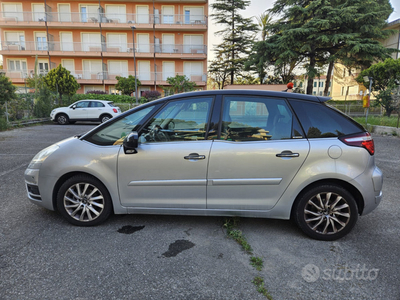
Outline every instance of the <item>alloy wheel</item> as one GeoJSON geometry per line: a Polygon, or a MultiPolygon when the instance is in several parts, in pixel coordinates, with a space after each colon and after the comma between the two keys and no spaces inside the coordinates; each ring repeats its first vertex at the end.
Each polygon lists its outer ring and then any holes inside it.
{"type": "Polygon", "coordinates": [[[351,217],[351,210],[348,201],[338,194],[330,192],[322,192],[324,193],[319,193],[309,199],[304,209],[304,218],[306,223],[310,229],[320,234],[334,234],[339,232],[345,228],[349,222],[351,217]]]}
{"type": "Polygon", "coordinates": [[[83,222],[87,222],[92,221],[99,217],[103,211],[105,204],[105,200],[103,195],[99,189],[95,186],[88,183],[83,182],[74,184],[65,192],[63,199],[64,208],[71,218],[83,222]]]}

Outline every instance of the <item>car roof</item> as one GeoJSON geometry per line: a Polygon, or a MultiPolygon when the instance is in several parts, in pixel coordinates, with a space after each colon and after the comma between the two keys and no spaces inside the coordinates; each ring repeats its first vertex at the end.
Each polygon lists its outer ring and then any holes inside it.
{"type": "Polygon", "coordinates": [[[90,99],[89,99],[81,99],[83,100],[79,100],[76,102],[87,101],[95,101],[105,103],[113,103],[113,101],[107,100],[90,99]]]}
{"type": "Polygon", "coordinates": [[[237,95],[254,96],[275,97],[296,99],[309,101],[322,103],[327,101],[331,99],[331,97],[327,97],[310,95],[301,94],[297,93],[269,91],[253,90],[244,90],[237,89],[239,90],[211,90],[203,91],[189,92],[177,94],[149,102],[151,103],[162,102],[168,100],[179,99],[185,97],[207,96],[222,95],[237,95]]]}

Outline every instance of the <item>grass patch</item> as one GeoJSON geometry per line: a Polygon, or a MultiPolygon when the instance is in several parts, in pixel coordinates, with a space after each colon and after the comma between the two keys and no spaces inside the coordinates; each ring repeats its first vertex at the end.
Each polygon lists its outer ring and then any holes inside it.
{"type": "Polygon", "coordinates": [[[269,293],[267,289],[265,288],[264,283],[264,279],[261,277],[258,276],[254,278],[252,282],[257,288],[257,291],[262,294],[268,299],[271,300],[273,299],[271,295],[269,293]]]}
{"type": "Polygon", "coordinates": [[[224,226],[227,230],[227,235],[231,238],[235,240],[238,244],[242,246],[242,248],[246,253],[251,254],[252,254],[252,249],[249,243],[248,243],[241,230],[237,229],[236,229],[239,222],[239,218],[226,218],[225,221],[224,226]]]}
{"type": "Polygon", "coordinates": [[[258,257],[256,257],[252,256],[250,259],[250,264],[259,271],[261,271],[263,267],[263,262],[262,258],[258,257]]]}
{"type": "MultiPolygon", "coordinates": [[[[382,126],[397,127],[398,117],[396,116],[386,117],[388,116],[368,116],[368,124],[380,126],[382,126]]],[[[353,119],[363,126],[365,126],[366,122],[366,118],[364,117],[354,117],[353,119]]]]}
{"type": "MultiPolygon", "coordinates": [[[[238,216],[233,218],[226,218],[223,227],[226,228],[228,237],[232,238],[241,245],[243,250],[248,254],[252,255],[252,249],[249,243],[248,243],[241,230],[238,229],[239,220],[238,216]]],[[[272,296],[268,292],[268,291],[265,287],[264,280],[262,277],[256,276],[252,282],[256,287],[258,292],[264,295],[267,299],[272,300],[272,296]]],[[[257,271],[261,271],[263,267],[263,259],[255,256],[250,256],[250,265],[254,267],[257,271]]]]}

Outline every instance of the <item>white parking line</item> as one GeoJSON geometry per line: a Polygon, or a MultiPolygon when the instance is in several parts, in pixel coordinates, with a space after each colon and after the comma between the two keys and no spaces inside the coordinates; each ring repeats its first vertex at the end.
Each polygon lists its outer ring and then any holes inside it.
{"type": "Polygon", "coordinates": [[[20,165],[19,165],[13,168],[6,171],[0,173],[0,177],[1,177],[10,173],[20,168],[24,167],[26,168],[28,164],[29,163],[25,163],[20,165]]]}

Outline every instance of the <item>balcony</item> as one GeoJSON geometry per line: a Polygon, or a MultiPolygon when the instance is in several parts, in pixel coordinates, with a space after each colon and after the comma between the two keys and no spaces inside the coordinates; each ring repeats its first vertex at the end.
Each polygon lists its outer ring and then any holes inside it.
{"type": "Polygon", "coordinates": [[[197,29],[195,30],[207,29],[207,16],[203,15],[173,15],[155,14],[154,19],[155,29],[165,30],[166,29],[197,29]]]}
{"type": "MultiPolygon", "coordinates": [[[[117,82],[116,76],[127,77],[130,75],[135,76],[135,71],[108,71],[80,70],[70,71],[79,84],[103,84],[103,79],[105,84],[110,84],[115,85],[117,82]]],[[[141,72],[137,71],[137,76],[142,85],[154,85],[155,81],[157,85],[170,86],[167,82],[167,77],[173,77],[177,75],[185,75],[190,81],[194,81],[199,86],[205,86],[207,81],[207,73],[194,73],[172,72],[167,71],[163,72],[141,72]]],[[[9,77],[13,83],[24,83],[26,78],[33,78],[34,70],[16,70],[12,71],[8,70],[2,70],[6,77],[9,77]]],[[[37,70],[38,75],[46,76],[49,70],[37,70]]]]}
{"type": "Polygon", "coordinates": [[[24,55],[31,54],[46,55],[48,50],[48,43],[46,42],[36,42],[30,41],[32,42],[26,41],[28,42],[22,41],[3,41],[1,42],[0,43],[1,47],[0,54],[7,55],[24,55]]]}
{"type": "Polygon", "coordinates": [[[16,26],[16,25],[24,27],[25,26],[45,26],[46,16],[47,15],[43,12],[31,12],[33,11],[25,12],[6,12],[4,11],[0,13],[0,26],[5,27],[9,27],[16,26]]]}
{"type": "MultiPolygon", "coordinates": [[[[180,72],[171,72],[165,71],[167,72],[137,72],[137,76],[140,81],[142,85],[153,85],[155,81],[157,85],[169,86],[169,83],[167,83],[167,77],[173,77],[177,75],[185,75],[190,81],[194,81],[199,86],[205,86],[207,81],[207,73],[195,73],[191,74],[180,72]]],[[[105,84],[116,84],[117,82],[116,76],[128,77],[130,75],[135,76],[134,72],[131,71],[127,72],[118,72],[108,71],[106,73],[106,77],[105,84]]]]}
{"type": "MultiPolygon", "coordinates": [[[[56,56],[91,56],[102,53],[104,57],[133,57],[133,52],[134,48],[132,43],[113,44],[107,43],[83,43],[77,42],[73,43],[54,41],[56,42],[40,42],[28,41],[24,42],[18,41],[0,41],[1,49],[0,54],[7,55],[16,55],[37,54],[45,55],[49,49],[51,55],[56,56]]],[[[153,58],[154,52],[157,58],[171,58],[194,59],[205,59],[207,52],[207,45],[161,44],[135,44],[135,56],[138,58],[153,58]]]]}
{"type": "Polygon", "coordinates": [[[132,14],[86,13],[72,12],[68,13],[52,12],[43,13],[31,12],[0,12],[0,26],[4,27],[19,26],[45,26],[46,20],[49,27],[73,27],[80,28],[84,25],[87,28],[98,28],[100,22],[103,28],[120,28],[129,29],[133,25],[138,29],[153,29],[153,25],[158,29],[174,29],[197,30],[207,30],[207,16],[203,15],[175,15],[153,14],[132,14]]]}

